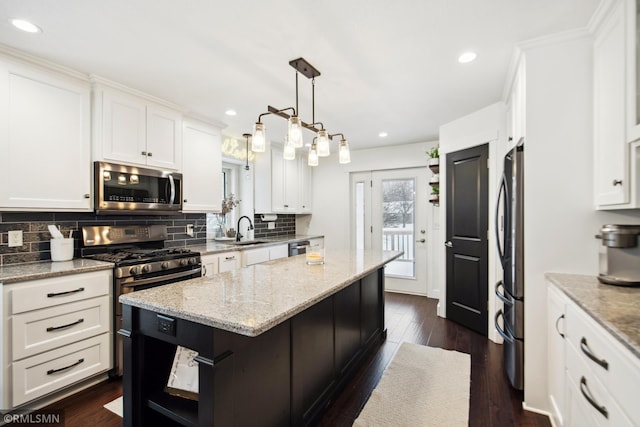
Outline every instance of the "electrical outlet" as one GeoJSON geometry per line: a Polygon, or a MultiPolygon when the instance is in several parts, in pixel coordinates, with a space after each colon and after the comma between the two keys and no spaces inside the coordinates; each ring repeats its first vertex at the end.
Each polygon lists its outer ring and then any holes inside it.
{"type": "Polygon", "coordinates": [[[272,221],[268,222],[268,229],[271,230],[275,229],[276,227],[276,223],[272,221]]]}
{"type": "Polygon", "coordinates": [[[194,237],[194,225],[192,224],[187,224],[186,227],[186,234],[191,237],[194,237]]]}
{"type": "Polygon", "coordinates": [[[12,231],[8,231],[8,246],[11,247],[18,247],[23,246],[23,231],[21,230],[10,230],[12,231]]]}

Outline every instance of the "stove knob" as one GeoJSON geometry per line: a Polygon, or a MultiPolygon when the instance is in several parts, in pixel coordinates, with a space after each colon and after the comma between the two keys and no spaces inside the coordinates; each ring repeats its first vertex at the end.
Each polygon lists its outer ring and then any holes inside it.
{"type": "Polygon", "coordinates": [[[138,267],[131,267],[129,271],[129,273],[133,276],[137,275],[139,273],[138,271],[138,267]]]}
{"type": "Polygon", "coordinates": [[[169,263],[165,261],[161,263],[161,267],[164,271],[165,270],[169,268],[169,263]]]}
{"type": "Polygon", "coordinates": [[[150,267],[147,265],[143,265],[141,268],[141,273],[148,273],[150,271],[150,267]]]}
{"type": "Polygon", "coordinates": [[[195,257],[193,257],[188,259],[188,263],[191,265],[195,265],[196,263],[197,262],[195,257]]]}
{"type": "Polygon", "coordinates": [[[179,265],[182,266],[187,266],[188,264],[188,260],[185,258],[181,259],[180,258],[179,265]]]}

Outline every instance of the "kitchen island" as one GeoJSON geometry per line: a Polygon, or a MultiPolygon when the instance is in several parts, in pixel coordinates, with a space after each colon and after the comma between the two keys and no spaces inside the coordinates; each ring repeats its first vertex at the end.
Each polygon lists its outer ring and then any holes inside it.
{"type": "Polygon", "coordinates": [[[123,327],[118,333],[125,336],[124,388],[124,426],[159,425],[275,425],[303,425],[312,423],[355,371],[361,360],[385,338],[384,317],[384,265],[399,256],[400,252],[360,251],[329,251],[324,265],[307,265],[304,255],[283,259],[238,270],[123,295],[123,327]],[[177,345],[197,351],[199,390],[198,401],[177,397],[164,392],[177,345]]]}

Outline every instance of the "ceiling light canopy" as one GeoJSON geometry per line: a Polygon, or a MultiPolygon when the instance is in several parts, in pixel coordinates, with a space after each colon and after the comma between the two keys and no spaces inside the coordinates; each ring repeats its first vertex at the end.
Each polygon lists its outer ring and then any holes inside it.
{"type": "Polygon", "coordinates": [[[384,138],[388,136],[388,133],[386,132],[381,132],[377,135],[381,138],[384,138]]]}
{"type": "Polygon", "coordinates": [[[11,19],[10,21],[13,26],[23,31],[30,33],[38,33],[43,31],[36,25],[31,22],[28,21],[23,19],[19,19],[15,18],[17,19],[11,19]]]}
{"type": "Polygon", "coordinates": [[[225,114],[229,116],[236,116],[237,114],[237,112],[236,111],[232,109],[229,109],[225,111],[225,114]]]}
{"type": "Polygon", "coordinates": [[[458,57],[458,62],[463,63],[468,63],[474,61],[478,55],[474,52],[472,51],[468,51],[463,53],[458,57]]]}
{"type": "Polygon", "coordinates": [[[296,70],[295,79],[296,94],[295,107],[279,109],[269,105],[266,113],[260,114],[254,128],[254,133],[252,139],[252,151],[259,152],[264,152],[266,148],[266,140],[265,127],[261,120],[263,116],[271,114],[276,115],[288,120],[287,132],[283,149],[283,158],[287,160],[295,160],[295,150],[304,146],[303,129],[309,130],[317,134],[313,139],[308,154],[308,165],[313,166],[318,166],[318,157],[325,157],[330,155],[330,143],[335,135],[342,135],[339,147],[339,163],[350,163],[349,147],[341,133],[330,135],[322,123],[315,121],[315,77],[319,76],[320,72],[303,58],[298,58],[288,63],[296,70]],[[312,122],[308,124],[301,120],[298,114],[298,77],[300,73],[312,81],[312,122]]]}

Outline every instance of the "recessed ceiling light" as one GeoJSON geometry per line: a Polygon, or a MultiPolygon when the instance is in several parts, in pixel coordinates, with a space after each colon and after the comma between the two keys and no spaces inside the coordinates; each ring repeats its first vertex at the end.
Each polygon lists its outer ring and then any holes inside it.
{"type": "Polygon", "coordinates": [[[21,19],[12,19],[9,21],[13,24],[12,25],[21,30],[26,32],[33,33],[38,33],[42,31],[38,26],[28,21],[21,19]]]}
{"type": "Polygon", "coordinates": [[[232,109],[228,109],[225,113],[226,115],[231,116],[236,116],[237,114],[237,112],[236,111],[232,109]]]}
{"type": "Polygon", "coordinates": [[[458,62],[463,63],[467,63],[471,62],[476,59],[477,55],[475,52],[469,51],[461,54],[458,58],[458,62]]]}
{"type": "Polygon", "coordinates": [[[377,135],[381,138],[384,138],[388,136],[388,133],[386,132],[381,132],[377,135]]]}

